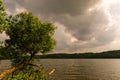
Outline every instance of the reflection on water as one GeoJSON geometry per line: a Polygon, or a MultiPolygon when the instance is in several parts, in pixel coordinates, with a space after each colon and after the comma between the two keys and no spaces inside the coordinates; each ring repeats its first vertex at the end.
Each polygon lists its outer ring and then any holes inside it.
{"type": "MultiPolygon", "coordinates": [[[[49,71],[53,69],[57,70],[54,72],[56,73],[51,76],[52,80],[120,80],[120,60],[118,59],[44,59],[40,60],[36,60],[35,62],[42,65],[47,71],[49,71]]],[[[8,67],[5,65],[8,65],[9,62],[8,61],[2,61],[0,65],[0,69],[6,68],[5,67],[5,66],[8,67]],[[4,63],[2,62],[6,63],[8,63],[4,65],[4,67],[2,64],[4,63]]]]}

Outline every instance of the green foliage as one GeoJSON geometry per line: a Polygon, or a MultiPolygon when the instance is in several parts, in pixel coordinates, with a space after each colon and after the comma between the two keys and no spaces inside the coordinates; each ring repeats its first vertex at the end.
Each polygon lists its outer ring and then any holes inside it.
{"type": "Polygon", "coordinates": [[[7,52],[5,48],[1,46],[0,47],[0,59],[7,59],[11,56],[8,54],[7,53],[7,52]]]}
{"type": "Polygon", "coordinates": [[[45,70],[43,69],[39,70],[34,71],[36,70],[34,70],[30,72],[23,72],[16,74],[11,75],[6,79],[9,80],[47,80],[47,74],[45,70]]]}
{"type": "Polygon", "coordinates": [[[55,26],[50,23],[41,23],[41,21],[36,17],[31,14],[33,13],[22,13],[15,16],[16,17],[11,17],[9,23],[9,28],[6,32],[6,34],[11,38],[5,41],[7,42],[5,43],[7,47],[9,46],[11,48],[15,50],[16,50],[17,53],[24,53],[24,54],[28,53],[39,52],[43,53],[49,51],[53,49],[55,44],[55,39],[54,41],[53,35],[55,28],[55,26]]]}
{"type": "Polygon", "coordinates": [[[4,29],[6,24],[5,16],[6,14],[5,9],[2,4],[2,0],[0,0],[0,31],[1,33],[4,29]]]}
{"type": "Polygon", "coordinates": [[[21,13],[14,16],[9,16],[9,18],[7,18],[7,22],[9,26],[8,27],[6,30],[6,33],[9,37],[9,39],[5,40],[5,47],[11,57],[12,58],[18,61],[22,61],[21,60],[17,60],[18,58],[22,59],[23,56],[27,56],[28,54],[32,57],[37,53],[45,53],[50,51],[54,48],[55,42],[54,37],[53,39],[54,31],[57,28],[51,23],[43,23],[35,16],[31,13],[23,12],[25,13],[21,13]]]}

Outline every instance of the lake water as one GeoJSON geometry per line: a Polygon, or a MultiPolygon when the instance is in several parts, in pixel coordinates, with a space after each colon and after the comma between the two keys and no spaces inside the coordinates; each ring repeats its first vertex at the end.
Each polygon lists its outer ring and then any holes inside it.
{"type": "MultiPolygon", "coordinates": [[[[47,71],[49,71],[53,69],[55,69],[56,70],[54,74],[50,76],[51,80],[120,80],[120,59],[43,59],[39,60],[36,60],[35,62],[42,65],[47,71]]],[[[9,67],[7,66],[11,63],[8,61],[1,61],[0,68],[1,69],[5,69],[3,68],[9,67]],[[3,64],[4,62],[4,66],[3,64]]]]}

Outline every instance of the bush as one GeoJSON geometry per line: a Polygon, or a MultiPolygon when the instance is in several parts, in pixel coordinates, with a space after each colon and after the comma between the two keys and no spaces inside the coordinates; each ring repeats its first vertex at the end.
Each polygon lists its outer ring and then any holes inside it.
{"type": "Polygon", "coordinates": [[[33,70],[29,72],[20,72],[16,74],[17,73],[10,75],[9,76],[7,79],[8,80],[47,80],[48,76],[45,70],[43,69],[39,70],[33,70]]]}

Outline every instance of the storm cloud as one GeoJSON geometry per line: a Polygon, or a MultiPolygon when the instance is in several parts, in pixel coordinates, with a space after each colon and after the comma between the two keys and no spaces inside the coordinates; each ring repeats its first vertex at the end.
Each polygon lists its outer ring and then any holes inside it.
{"type": "Polygon", "coordinates": [[[64,51],[64,52],[71,51],[75,52],[78,51],[82,51],[86,50],[87,51],[91,49],[92,47],[93,51],[97,48],[95,47],[102,47],[112,43],[116,38],[116,27],[114,24],[114,22],[112,25],[112,18],[113,18],[110,13],[110,10],[106,7],[102,5],[102,0],[23,0],[25,1],[17,0],[4,0],[4,4],[8,11],[8,12],[12,13],[16,13],[23,10],[23,11],[26,10],[32,12],[37,15],[44,21],[52,21],[58,28],[55,33],[55,36],[54,36],[57,42],[57,44],[55,48],[55,51],[59,51],[57,52],[64,51]],[[115,27],[113,27],[114,25],[115,27]]]}

